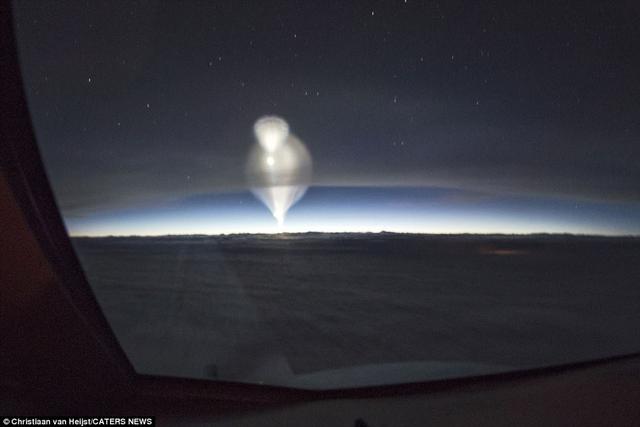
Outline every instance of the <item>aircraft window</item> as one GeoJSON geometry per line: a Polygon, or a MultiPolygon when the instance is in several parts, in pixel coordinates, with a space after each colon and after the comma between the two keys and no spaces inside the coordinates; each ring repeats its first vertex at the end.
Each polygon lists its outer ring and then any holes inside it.
{"type": "Polygon", "coordinates": [[[457,377],[560,364],[632,352],[640,349],[640,143],[640,8],[633,2],[516,5],[512,2],[426,2],[410,0],[379,2],[133,2],[121,7],[95,2],[15,2],[16,30],[30,111],[46,170],[76,252],[105,315],[137,372],[308,388],[352,387],[457,377]]]}

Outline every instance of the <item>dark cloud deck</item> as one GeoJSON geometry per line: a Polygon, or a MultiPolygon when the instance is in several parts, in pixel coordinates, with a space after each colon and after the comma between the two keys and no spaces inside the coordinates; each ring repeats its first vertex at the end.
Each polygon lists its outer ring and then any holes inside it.
{"type": "Polygon", "coordinates": [[[396,376],[400,365],[424,378],[563,363],[635,351],[640,347],[640,287],[640,239],[561,236],[432,236],[385,234],[333,234],[313,233],[296,235],[181,236],[124,238],[81,238],[73,241],[96,295],[119,340],[138,371],[145,373],[291,384],[300,376],[311,379],[314,372],[355,368],[387,366],[396,376]]]}

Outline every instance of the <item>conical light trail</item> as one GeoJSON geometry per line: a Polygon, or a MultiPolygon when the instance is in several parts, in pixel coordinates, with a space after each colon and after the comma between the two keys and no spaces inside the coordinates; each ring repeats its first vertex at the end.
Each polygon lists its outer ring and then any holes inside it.
{"type": "Polygon", "coordinates": [[[283,227],[288,210],[303,197],[311,181],[312,167],[312,159],[305,145],[289,131],[289,126],[285,120],[275,116],[265,116],[256,121],[254,125],[254,132],[257,142],[253,145],[247,161],[247,177],[249,185],[254,195],[266,205],[278,223],[279,228],[283,227]]]}

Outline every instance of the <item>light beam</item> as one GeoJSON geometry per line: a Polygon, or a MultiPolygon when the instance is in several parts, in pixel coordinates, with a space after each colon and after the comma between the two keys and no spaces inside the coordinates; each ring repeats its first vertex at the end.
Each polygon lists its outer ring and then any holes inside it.
{"type": "Polygon", "coordinates": [[[266,116],[257,120],[254,126],[254,133],[257,141],[252,147],[248,157],[246,170],[247,180],[253,194],[266,205],[278,223],[279,228],[283,227],[288,210],[303,197],[311,181],[312,171],[312,159],[305,145],[297,137],[290,133],[289,126],[284,119],[274,116],[266,116]]]}

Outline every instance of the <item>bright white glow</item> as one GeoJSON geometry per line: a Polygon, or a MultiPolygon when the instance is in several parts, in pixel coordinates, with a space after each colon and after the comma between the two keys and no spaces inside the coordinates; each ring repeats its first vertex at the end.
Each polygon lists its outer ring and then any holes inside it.
{"type": "Polygon", "coordinates": [[[289,134],[289,127],[286,121],[276,116],[266,116],[259,119],[254,125],[254,132],[258,142],[266,151],[270,153],[275,151],[284,144],[289,134]]]}
{"type": "Polygon", "coordinates": [[[248,182],[253,194],[267,206],[281,229],[283,225],[287,212],[293,205],[303,197],[311,181],[312,163],[311,156],[303,143],[289,132],[289,126],[283,119],[273,116],[269,116],[259,119],[254,126],[254,130],[257,140],[249,155],[246,168],[248,182]]]}
{"type": "Polygon", "coordinates": [[[73,236],[90,236],[125,235],[155,236],[171,234],[209,234],[213,235],[243,233],[279,233],[283,231],[295,233],[300,232],[369,232],[428,233],[444,234],[467,233],[492,234],[501,233],[511,234],[532,233],[566,233],[608,235],[630,235],[628,231],[577,223],[572,219],[551,221],[547,220],[533,221],[529,218],[483,216],[475,212],[444,210],[435,209],[417,216],[401,211],[389,216],[375,214],[375,209],[367,208],[356,212],[328,216],[322,213],[303,213],[291,217],[286,226],[276,227],[267,220],[257,219],[251,215],[216,215],[213,220],[209,211],[194,215],[179,211],[171,215],[152,218],[145,216],[136,221],[116,219],[95,224],[75,225],[67,220],[67,226],[73,236]]]}

